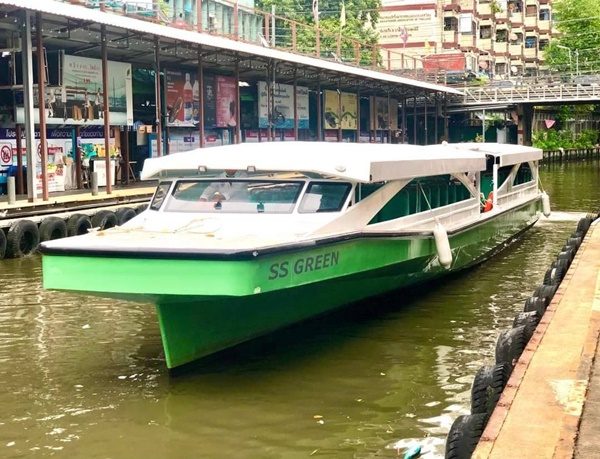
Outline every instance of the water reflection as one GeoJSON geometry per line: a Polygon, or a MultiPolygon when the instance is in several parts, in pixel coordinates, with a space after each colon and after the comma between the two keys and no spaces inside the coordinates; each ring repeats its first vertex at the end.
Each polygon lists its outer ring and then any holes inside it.
{"type": "Polygon", "coordinates": [[[167,375],[155,313],[151,306],[41,290],[40,258],[0,261],[5,286],[0,297],[0,405],[1,457],[136,458],[291,458],[320,457],[353,458],[394,457],[416,442],[423,447],[423,458],[443,457],[445,437],[454,418],[469,411],[470,386],[478,367],[493,362],[496,336],[510,325],[526,299],[541,282],[545,271],[582,214],[598,206],[597,169],[592,164],[543,170],[542,181],[553,197],[555,212],[552,218],[539,224],[495,258],[481,266],[433,286],[421,287],[365,302],[360,310],[349,310],[276,334],[203,364],[176,378],[167,375]],[[575,177],[580,192],[570,190],[575,177]]]}

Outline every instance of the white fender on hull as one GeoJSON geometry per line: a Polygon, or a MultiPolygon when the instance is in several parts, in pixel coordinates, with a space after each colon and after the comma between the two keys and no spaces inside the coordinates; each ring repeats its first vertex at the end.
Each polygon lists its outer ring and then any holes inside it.
{"type": "Polygon", "coordinates": [[[443,224],[437,223],[433,231],[435,241],[439,260],[441,265],[447,269],[451,267],[452,261],[452,254],[448,236],[443,224]]]}
{"type": "Polygon", "coordinates": [[[551,209],[549,196],[546,192],[542,192],[541,196],[542,202],[542,207],[543,213],[545,217],[549,217],[551,213],[551,209]]]}

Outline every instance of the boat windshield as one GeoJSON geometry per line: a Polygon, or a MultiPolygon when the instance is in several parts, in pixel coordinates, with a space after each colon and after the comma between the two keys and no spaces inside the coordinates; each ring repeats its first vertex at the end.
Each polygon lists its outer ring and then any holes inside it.
{"type": "Polygon", "coordinates": [[[167,200],[164,208],[164,212],[177,212],[264,213],[291,213],[294,209],[305,183],[304,181],[258,180],[239,179],[217,179],[213,180],[182,180],[178,182],[167,200]]]}

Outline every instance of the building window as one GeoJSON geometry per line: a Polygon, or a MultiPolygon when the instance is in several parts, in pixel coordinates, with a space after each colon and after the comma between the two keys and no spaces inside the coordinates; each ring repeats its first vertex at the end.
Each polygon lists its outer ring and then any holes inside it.
{"type": "Polygon", "coordinates": [[[508,31],[505,29],[500,29],[502,30],[497,30],[496,35],[496,42],[500,43],[504,43],[507,42],[508,35],[508,31]]]}
{"type": "Polygon", "coordinates": [[[448,17],[444,18],[444,31],[457,31],[458,26],[458,22],[456,18],[452,17],[448,17]]]}
{"type": "Polygon", "coordinates": [[[542,21],[549,21],[550,19],[550,10],[548,9],[541,9],[539,15],[539,20],[542,21]]]}
{"type": "Polygon", "coordinates": [[[533,17],[537,16],[537,9],[535,5],[528,5],[526,8],[526,16],[529,17],[533,17]]]}
{"type": "Polygon", "coordinates": [[[509,35],[510,41],[510,42],[512,45],[521,44],[522,42],[523,37],[522,33],[512,33],[509,35]]]}
{"type": "Polygon", "coordinates": [[[528,49],[537,48],[537,37],[535,37],[529,36],[525,38],[525,48],[530,48],[528,49]]]}
{"type": "Polygon", "coordinates": [[[540,51],[545,49],[548,45],[549,44],[549,40],[547,39],[541,39],[539,42],[539,49],[540,51]]]}
{"type": "Polygon", "coordinates": [[[480,29],[480,33],[479,35],[481,39],[487,39],[491,38],[492,33],[492,29],[491,26],[481,26],[480,29]]]}

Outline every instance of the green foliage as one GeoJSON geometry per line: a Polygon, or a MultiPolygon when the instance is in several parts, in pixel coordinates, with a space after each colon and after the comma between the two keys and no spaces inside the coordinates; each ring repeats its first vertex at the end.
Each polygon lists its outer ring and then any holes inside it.
{"type": "Polygon", "coordinates": [[[553,39],[545,51],[546,64],[553,70],[576,73],[578,67],[580,73],[590,72],[600,69],[600,63],[598,59],[600,48],[600,2],[596,0],[561,0],[553,3],[553,10],[557,20],[555,24],[560,33],[558,37],[553,39]],[[569,49],[559,47],[563,46],[569,49]]]}
{"type": "Polygon", "coordinates": [[[591,148],[596,145],[598,137],[598,132],[594,130],[589,130],[583,131],[578,137],[570,130],[558,130],[550,129],[548,130],[539,130],[533,132],[533,146],[545,150],[557,150],[560,148],[566,149],[585,148],[591,148]]]}
{"type": "MultiPolygon", "coordinates": [[[[337,52],[338,37],[350,38],[362,43],[374,45],[378,43],[378,36],[375,26],[379,18],[378,8],[382,5],[380,0],[345,0],[345,25],[341,26],[340,19],[342,0],[319,0],[319,22],[321,55],[329,57],[330,52],[337,52]]],[[[257,0],[256,7],[263,11],[271,12],[271,5],[275,5],[275,12],[276,16],[314,27],[314,19],[312,9],[312,0],[257,0]]],[[[312,28],[297,26],[296,31],[296,44],[299,52],[310,53],[315,51],[316,41],[316,31],[312,28]]],[[[276,34],[277,40],[291,45],[292,27],[291,22],[278,20],[276,34]]],[[[341,59],[355,61],[355,47],[353,42],[346,40],[341,40],[341,59]]],[[[373,56],[371,48],[360,49],[360,64],[367,65],[372,63],[373,56]]]]}

